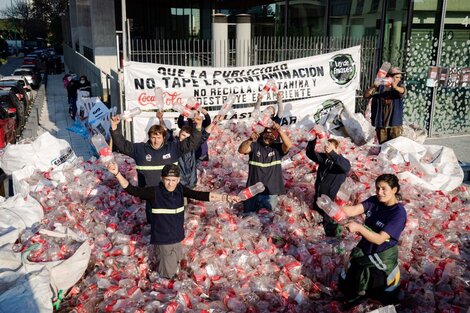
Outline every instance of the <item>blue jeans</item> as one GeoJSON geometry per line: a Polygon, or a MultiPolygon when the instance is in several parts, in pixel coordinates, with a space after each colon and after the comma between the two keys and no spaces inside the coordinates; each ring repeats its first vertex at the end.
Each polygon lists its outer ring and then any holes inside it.
{"type": "Polygon", "coordinates": [[[278,206],[278,195],[265,195],[259,194],[253,197],[243,202],[244,208],[244,213],[257,212],[259,209],[264,208],[269,211],[271,211],[278,206]]]}

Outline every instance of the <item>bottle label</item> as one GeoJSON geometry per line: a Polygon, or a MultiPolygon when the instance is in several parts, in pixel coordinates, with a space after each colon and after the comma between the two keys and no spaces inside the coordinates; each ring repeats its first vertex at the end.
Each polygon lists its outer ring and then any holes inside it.
{"type": "Polygon", "coordinates": [[[268,91],[270,90],[270,86],[267,84],[266,84],[263,89],[263,91],[269,92],[268,91]]]}
{"type": "Polygon", "coordinates": [[[110,147],[106,147],[102,148],[99,152],[99,155],[102,156],[110,156],[112,155],[112,151],[111,151],[110,147]]]}
{"type": "Polygon", "coordinates": [[[249,199],[253,197],[254,196],[249,188],[245,188],[247,189],[243,190],[243,195],[247,198],[245,199],[249,199]]]}
{"type": "Polygon", "coordinates": [[[339,209],[335,215],[331,217],[334,221],[339,222],[340,222],[346,218],[346,214],[345,213],[340,207],[339,209]]]}

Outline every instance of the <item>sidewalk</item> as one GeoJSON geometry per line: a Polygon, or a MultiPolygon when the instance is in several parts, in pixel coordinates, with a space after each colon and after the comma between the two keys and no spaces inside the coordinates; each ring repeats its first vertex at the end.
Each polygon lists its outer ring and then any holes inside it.
{"type": "Polygon", "coordinates": [[[45,103],[40,116],[40,126],[38,131],[38,135],[48,131],[54,136],[61,139],[65,139],[71,146],[76,155],[84,158],[84,160],[88,160],[93,154],[89,142],[77,134],[67,130],[67,128],[72,126],[73,122],[68,113],[67,92],[63,86],[62,79],[63,75],[49,75],[48,77],[47,88],[45,98],[45,103]]]}

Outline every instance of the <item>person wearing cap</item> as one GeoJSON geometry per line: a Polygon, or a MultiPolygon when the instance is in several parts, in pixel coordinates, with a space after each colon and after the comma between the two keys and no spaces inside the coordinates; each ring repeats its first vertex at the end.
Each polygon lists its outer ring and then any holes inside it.
{"type": "Polygon", "coordinates": [[[372,98],[371,111],[371,120],[372,124],[376,129],[376,133],[379,144],[395,138],[401,136],[403,132],[403,113],[404,109],[403,98],[406,92],[402,78],[403,71],[402,73],[399,67],[392,67],[387,74],[388,80],[384,80],[385,84],[380,84],[379,81],[375,81],[373,85],[365,91],[364,96],[367,99],[372,98]]]}
{"type": "Polygon", "coordinates": [[[306,149],[306,156],[319,165],[317,172],[315,184],[315,192],[313,200],[313,207],[323,218],[322,223],[325,231],[325,235],[329,237],[336,237],[339,233],[339,225],[316,204],[317,199],[322,195],[327,195],[330,199],[334,200],[341,186],[346,179],[347,173],[351,170],[351,165],[348,159],[347,159],[339,153],[339,141],[331,138],[327,140],[323,147],[324,152],[318,152],[315,150],[317,138],[308,142],[306,149]]]}
{"type": "Polygon", "coordinates": [[[279,194],[285,193],[285,188],[282,173],[281,160],[288,152],[292,145],[290,138],[284,132],[278,123],[274,123],[273,128],[265,128],[261,135],[254,131],[249,138],[241,143],[239,147],[238,152],[245,155],[249,155],[249,169],[247,182],[246,186],[248,187],[260,182],[264,184],[265,190],[261,193],[245,201],[244,202],[244,213],[258,212],[262,208],[271,211],[277,207],[277,198],[279,194]],[[275,143],[275,133],[278,133],[283,143],[275,143]]]}
{"type": "MultiPolygon", "coordinates": [[[[160,183],[161,173],[164,166],[168,164],[177,164],[180,157],[184,154],[195,150],[199,147],[201,139],[201,132],[202,118],[197,115],[194,119],[196,126],[191,136],[181,141],[169,141],[168,138],[170,137],[164,124],[162,112],[157,112],[157,116],[160,120],[160,124],[151,126],[148,132],[148,142],[133,143],[125,139],[122,134],[118,131],[117,127],[120,121],[119,115],[111,118],[111,136],[113,140],[113,148],[121,153],[135,159],[139,187],[150,186],[156,186],[160,183]]],[[[149,204],[146,205],[147,222],[150,223],[151,212],[149,204]]]]}
{"type": "Polygon", "coordinates": [[[211,192],[195,191],[180,184],[180,170],[177,164],[166,164],[161,171],[161,181],[157,186],[149,187],[138,187],[131,185],[127,179],[120,173],[117,163],[110,163],[108,167],[109,172],[115,175],[121,187],[127,192],[132,195],[147,201],[151,204],[151,244],[155,245],[157,264],[157,271],[162,277],[172,279],[178,271],[179,263],[183,257],[181,242],[185,239],[184,222],[184,197],[204,201],[225,201],[231,203],[239,202],[239,197],[234,195],[222,194],[211,192]]]}

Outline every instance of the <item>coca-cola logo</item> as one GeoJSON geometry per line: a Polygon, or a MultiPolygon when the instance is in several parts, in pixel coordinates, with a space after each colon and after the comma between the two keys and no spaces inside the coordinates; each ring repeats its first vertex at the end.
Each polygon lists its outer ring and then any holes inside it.
{"type": "MultiPolygon", "coordinates": [[[[173,106],[173,104],[183,104],[183,98],[181,97],[181,93],[177,92],[169,93],[171,92],[165,92],[163,93],[164,105],[167,106],[173,106]]],[[[144,92],[143,92],[139,94],[138,99],[137,98],[138,102],[141,106],[148,106],[146,105],[156,106],[155,97],[155,95],[144,92]]]]}

